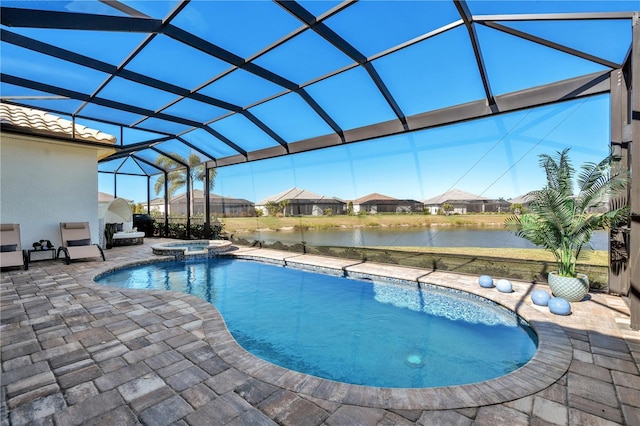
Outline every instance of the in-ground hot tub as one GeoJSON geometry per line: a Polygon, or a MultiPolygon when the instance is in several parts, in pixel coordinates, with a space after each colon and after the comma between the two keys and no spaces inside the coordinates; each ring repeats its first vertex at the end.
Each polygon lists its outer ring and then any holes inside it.
{"type": "Polygon", "coordinates": [[[231,242],[227,240],[191,240],[187,241],[179,241],[160,243],[152,246],[153,253],[157,255],[173,256],[177,259],[182,259],[196,257],[212,257],[220,253],[228,251],[232,248],[231,242]]]}

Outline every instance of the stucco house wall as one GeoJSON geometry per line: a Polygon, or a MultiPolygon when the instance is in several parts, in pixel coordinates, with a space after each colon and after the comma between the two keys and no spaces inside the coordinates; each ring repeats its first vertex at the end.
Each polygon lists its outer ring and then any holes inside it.
{"type": "Polygon", "coordinates": [[[96,147],[58,142],[37,136],[15,134],[3,132],[0,136],[0,222],[5,223],[19,223],[21,227],[21,237],[23,248],[31,247],[32,243],[41,239],[47,239],[57,246],[61,244],[59,222],[86,221],[90,223],[93,242],[98,244],[98,194],[97,151],[96,147]]]}

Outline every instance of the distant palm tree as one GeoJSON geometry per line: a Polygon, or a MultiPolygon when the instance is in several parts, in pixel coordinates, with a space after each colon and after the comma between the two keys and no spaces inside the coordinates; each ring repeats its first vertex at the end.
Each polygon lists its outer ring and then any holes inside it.
{"type": "Polygon", "coordinates": [[[286,199],[279,202],[279,206],[284,217],[285,216],[286,218],[286,209],[290,204],[291,203],[289,199],[286,199]]]}
{"type": "Polygon", "coordinates": [[[280,211],[280,205],[274,201],[268,201],[265,205],[265,207],[269,216],[273,216],[275,217],[280,211]]]}
{"type": "Polygon", "coordinates": [[[523,210],[523,204],[521,203],[513,203],[510,207],[510,211],[515,214],[521,214],[523,210]]]}
{"type": "MultiPolygon", "coordinates": [[[[169,198],[173,196],[179,188],[186,187],[187,181],[186,169],[183,164],[188,164],[191,183],[191,187],[186,189],[190,192],[191,205],[190,206],[192,214],[194,201],[193,196],[193,183],[197,181],[204,181],[206,174],[205,165],[200,157],[196,153],[191,153],[187,159],[176,153],[169,154],[179,161],[162,155],[157,158],[155,163],[161,168],[165,170],[173,170],[166,174],[168,186],[167,195],[169,198]]],[[[163,190],[165,182],[165,176],[163,173],[157,180],[154,186],[154,190],[157,196],[163,190]]],[[[215,168],[211,168],[209,173],[210,175],[210,191],[213,187],[217,172],[215,168]]]]}
{"type": "Polygon", "coordinates": [[[274,201],[268,201],[265,205],[265,207],[269,216],[277,216],[279,213],[286,217],[286,207],[290,205],[290,200],[286,199],[281,201],[277,203],[274,201]]]}

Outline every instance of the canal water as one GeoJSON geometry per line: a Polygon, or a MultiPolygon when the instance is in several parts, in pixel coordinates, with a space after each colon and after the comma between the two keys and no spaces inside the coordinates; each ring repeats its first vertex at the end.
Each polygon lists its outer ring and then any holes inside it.
{"type": "MultiPolygon", "coordinates": [[[[286,244],[294,244],[304,242],[311,246],[350,246],[354,247],[367,246],[432,247],[474,247],[497,248],[536,248],[532,243],[503,229],[496,229],[461,227],[432,227],[430,228],[360,228],[341,230],[303,231],[271,231],[237,234],[235,238],[241,238],[251,241],[261,241],[267,244],[278,242],[286,244]]],[[[608,233],[604,231],[596,231],[593,236],[589,245],[595,250],[608,250],[608,233]]]]}

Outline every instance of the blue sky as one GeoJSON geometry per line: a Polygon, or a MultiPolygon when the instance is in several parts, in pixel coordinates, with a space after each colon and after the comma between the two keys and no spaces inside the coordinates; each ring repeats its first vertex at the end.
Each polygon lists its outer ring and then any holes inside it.
{"type": "MultiPolygon", "coordinates": [[[[455,125],[278,158],[219,168],[214,193],[256,202],[292,187],[349,200],[375,192],[398,198],[422,200],[454,188],[489,197],[513,198],[541,186],[543,177],[538,166],[538,155],[571,147],[574,165],[600,160],[609,150],[609,97],[602,95],[455,125]]],[[[375,56],[384,50],[460,19],[451,1],[362,1],[327,19],[324,23],[367,57],[374,58],[371,63],[406,116],[483,99],[484,90],[466,28],[461,26],[387,55],[375,56]]],[[[214,75],[227,71],[230,65],[160,34],[126,68],[245,108],[289,143],[328,134],[333,130],[295,92],[282,95],[283,88],[238,68],[208,85],[200,86],[214,75]],[[160,57],[163,65],[154,67],[160,57]]],[[[310,30],[255,59],[255,63],[301,85],[344,131],[396,118],[393,111],[362,67],[354,67],[329,78],[315,81],[320,75],[352,65],[354,61],[310,30]]],[[[610,70],[606,67],[481,25],[475,25],[492,93],[499,95],[591,73],[610,70]]],[[[172,23],[246,58],[299,27],[301,23],[272,2],[246,2],[192,1],[172,23]]],[[[117,76],[100,90],[101,97],[202,122],[248,150],[277,146],[277,142],[241,115],[189,99],[174,101],[176,96],[117,76]]],[[[631,34],[629,21],[600,20],[571,23],[552,21],[501,23],[619,64],[625,58],[631,34]]],[[[51,84],[69,84],[71,89],[90,94],[105,78],[104,73],[66,64],[61,68],[62,61],[3,42],[3,71],[51,84]]],[[[14,32],[72,49],[111,64],[119,64],[143,38],[143,34],[113,33],[111,49],[96,49],[98,39],[89,31],[79,36],[64,31],[11,28],[14,32]]],[[[638,1],[528,1],[522,2],[469,1],[473,15],[500,13],[552,13],[638,10],[638,1]]],[[[236,152],[203,130],[191,130],[184,125],[88,105],[82,112],[170,132],[184,132],[181,137],[215,157],[233,156],[236,152]]],[[[140,202],[147,201],[147,177],[118,176],[115,190],[113,174],[99,173],[99,190],[140,202]]],[[[79,123],[119,136],[127,144],[155,138],[157,134],[78,119],[79,123]]],[[[154,17],[166,17],[175,2],[126,2],[154,17]]],[[[55,9],[99,12],[94,9],[107,7],[97,2],[68,1],[41,3],[55,9]]],[[[338,2],[300,1],[305,8],[319,16],[338,2]]],[[[190,150],[180,143],[168,140],[155,148],[187,156],[190,150]]],[[[82,106],[80,100],[55,101],[56,108],[75,111],[82,106]]],[[[39,93],[2,84],[3,94],[35,95],[39,93]]],[[[149,150],[137,154],[153,163],[159,153],[149,150]]],[[[118,168],[123,173],[134,172],[130,161],[118,168]]],[[[51,101],[33,100],[33,107],[51,101]]],[[[101,163],[100,170],[108,170],[111,164],[101,163]]]]}
{"type": "MultiPolygon", "coordinates": [[[[233,166],[219,168],[213,192],[226,196],[246,199],[256,202],[292,187],[302,188],[324,195],[347,199],[353,199],[375,192],[398,198],[422,200],[454,188],[493,198],[512,198],[538,188],[543,184],[544,176],[538,165],[538,154],[553,153],[571,146],[571,158],[575,167],[587,161],[599,161],[608,153],[609,139],[609,96],[601,95],[573,101],[461,124],[327,149],[233,166]]],[[[139,202],[146,200],[146,178],[120,176],[118,180],[118,195],[139,202]]],[[[112,193],[113,175],[100,174],[100,191],[112,193]]]]}

